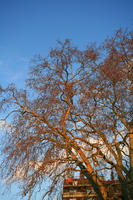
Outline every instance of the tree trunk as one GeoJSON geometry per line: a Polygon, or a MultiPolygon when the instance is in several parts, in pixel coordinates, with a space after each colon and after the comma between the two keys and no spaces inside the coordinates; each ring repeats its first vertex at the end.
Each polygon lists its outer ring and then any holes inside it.
{"type": "Polygon", "coordinates": [[[130,128],[129,141],[130,149],[129,153],[130,159],[130,169],[133,169],[133,127],[130,128]]]}

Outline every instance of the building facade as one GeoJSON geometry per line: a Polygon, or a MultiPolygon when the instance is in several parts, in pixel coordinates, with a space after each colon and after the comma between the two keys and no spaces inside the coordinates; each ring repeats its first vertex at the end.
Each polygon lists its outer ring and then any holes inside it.
{"type": "MultiPolygon", "coordinates": [[[[98,200],[98,198],[92,187],[89,183],[88,180],[82,177],[78,178],[78,179],[70,177],[64,181],[63,189],[63,193],[62,198],[64,200],[98,200]]],[[[103,181],[106,187],[108,195],[108,199],[106,200],[114,200],[114,197],[117,197],[119,200],[120,192],[120,185],[118,181],[103,181]]]]}

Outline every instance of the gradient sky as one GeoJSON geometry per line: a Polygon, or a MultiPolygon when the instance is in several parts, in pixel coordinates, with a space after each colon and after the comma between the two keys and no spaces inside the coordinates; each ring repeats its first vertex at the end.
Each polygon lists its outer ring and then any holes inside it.
{"type": "MultiPolygon", "coordinates": [[[[111,35],[116,30],[121,27],[124,28],[133,28],[133,0],[0,0],[0,85],[7,86],[11,82],[15,82],[19,87],[23,87],[24,83],[24,80],[27,76],[28,71],[31,64],[31,60],[35,54],[40,54],[46,57],[51,47],[55,47],[56,43],[56,40],[63,40],[67,38],[71,39],[74,44],[82,48],[88,44],[94,42],[101,43],[106,37],[111,35]]],[[[7,197],[0,197],[3,200],[11,200],[11,194],[7,197]]],[[[14,200],[18,200],[21,198],[14,197],[14,200]]],[[[41,199],[38,195],[37,200],[41,199]]]]}

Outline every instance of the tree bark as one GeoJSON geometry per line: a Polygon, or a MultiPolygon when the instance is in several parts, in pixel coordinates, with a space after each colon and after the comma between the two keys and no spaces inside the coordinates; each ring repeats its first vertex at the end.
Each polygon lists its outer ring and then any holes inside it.
{"type": "Polygon", "coordinates": [[[130,169],[133,169],[133,127],[130,128],[129,138],[130,152],[129,151],[130,157],[130,169]]]}

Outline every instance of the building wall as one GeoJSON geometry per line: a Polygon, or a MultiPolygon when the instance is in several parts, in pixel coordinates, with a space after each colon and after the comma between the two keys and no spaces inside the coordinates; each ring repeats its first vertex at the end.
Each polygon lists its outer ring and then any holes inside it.
{"type": "MultiPolygon", "coordinates": [[[[89,200],[93,199],[98,200],[97,196],[92,187],[89,183],[88,180],[83,178],[84,177],[77,179],[72,179],[70,176],[68,179],[64,181],[63,189],[63,193],[62,198],[64,200],[89,200]]],[[[113,194],[119,196],[120,192],[120,186],[118,181],[104,181],[104,183],[106,186],[108,194],[108,199],[112,199],[113,194]]]]}

